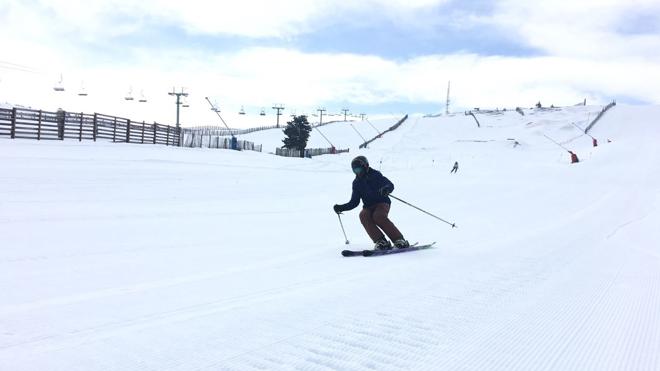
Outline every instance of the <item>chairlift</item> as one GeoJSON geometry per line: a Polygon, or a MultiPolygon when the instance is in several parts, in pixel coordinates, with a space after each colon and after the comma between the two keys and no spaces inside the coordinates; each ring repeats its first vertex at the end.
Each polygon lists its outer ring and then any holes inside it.
{"type": "Polygon", "coordinates": [[[240,111],[239,112],[240,115],[244,115],[246,114],[244,110],[243,106],[242,106],[240,111]]]}
{"type": "Polygon", "coordinates": [[[144,95],[143,91],[141,91],[141,96],[139,100],[138,101],[138,102],[143,103],[147,102],[147,100],[145,96],[144,95]]]}
{"type": "Polygon", "coordinates": [[[88,94],[85,89],[84,84],[85,83],[81,82],[81,86],[80,90],[77,95],[83,97],[87,96],[88,94]]]}
{"type": "Polygon", "coordinates": [[[265,116],[266,114],[264,109],[262,107],[260,114],[260,116],[265,116]]]}
{"type": "Polygon", "coordinates": [[[127,101],[132,101],[135,99],[132,96],[132,86],[131,88],[130,86],[129,91],[127,95],[124,99],[127,101]]]}
{"type": "Polygon", "coordinates": [[[54,91],[60,92],[65,91],[65,90],[62,84],[63,82],[63,77],[61,73],[60,78],[60,80],[59,81],[53,89],[54,89],[54,91]]]}
{"type": "Polygon", "coordinates": [[[189,107],[189,103],[188,105],[187,101],[185,101],[182,103],[182,107],[187,108],[189,107]]]}

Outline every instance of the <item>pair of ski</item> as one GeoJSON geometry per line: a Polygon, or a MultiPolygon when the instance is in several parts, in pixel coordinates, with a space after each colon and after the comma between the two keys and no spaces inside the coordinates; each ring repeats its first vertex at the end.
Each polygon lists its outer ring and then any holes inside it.
{"type": "Polygon", "coordinates": [[[423,245],[415,243],[406,248],[399,249],[397,248],[393,248],[389,250],[342,250],[342,256],[347,257],[358,256],[362,256],[366,257],[388,255],[421,250],[431,248],[434,246],[435,242],[423,245]]]}

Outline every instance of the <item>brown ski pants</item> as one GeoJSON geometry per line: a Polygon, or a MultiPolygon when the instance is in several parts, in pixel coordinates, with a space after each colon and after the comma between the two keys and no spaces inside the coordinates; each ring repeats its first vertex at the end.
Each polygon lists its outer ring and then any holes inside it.
{"type": "Polygon", "coordinates": [[[389,237],[391,241],[395,241],[403,237],[401,233],[388,217],[388,215],[390,208],[390,204],[384,203],[380,203],[367,208],[363,208],[359,215],[361,223],[374,243],[384,237],[383,232],[389,237]]]}

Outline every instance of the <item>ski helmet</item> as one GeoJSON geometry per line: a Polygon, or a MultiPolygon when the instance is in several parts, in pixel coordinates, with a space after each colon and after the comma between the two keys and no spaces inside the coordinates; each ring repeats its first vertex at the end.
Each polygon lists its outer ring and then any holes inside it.
{"type": "Polygon", "coordinates": [[[354,173],[357,175],[364,172],[369,168],[369,164],[367,158],[364,156],[358,156],[353,159],[351,163],[351,167],[354,173]]]}

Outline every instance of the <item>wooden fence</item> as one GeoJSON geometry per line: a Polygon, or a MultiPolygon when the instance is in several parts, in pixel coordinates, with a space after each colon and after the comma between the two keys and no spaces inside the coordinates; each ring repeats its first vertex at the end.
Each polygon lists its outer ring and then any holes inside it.
{"type": "Polygon", "coordinates": [[[94,114],[76,113],[62,111],[52,112],[20,108],[0,109],[0,137],[8,137],[12,139],[61,140],[67,139],[88,140],[106,139],[115,142],[150,144],[159,144],[179,146],[180,142],[180,129],[169,125],[151,124],[136,122],[123,118],[95,113],[94,114]]]}
{"type": "Polygon", "coordinates": [[[247,134],[260,131],[272,129],[276,129],[278,127],[274,125],[272,126],[267,126],[257,127],[242,129],[228,129],[224,127],[214,126],[198,126],[186,128],[185,129],[186,132],[192,132],[203,135],[226,136],[247,134]]]}
{"type": "MultiPolygon", "coordinates": [[[[198,126],[186,128],[185,129],[186,132],[195,132],[204,135],[226,136],[239,135],[247,134],[260,131],[275,129],[283,129],[287,126],[285,124],[279,127],[275,125],[269,126],[265,126],[242,129],[227,129],[226,127],[216,126],[198,126]]],[[[330,124],[344,121],[331,121],[325,122],[321,124],[311,125],[314,127],[324,126],[330,124]]]]}
{"type": "Polygon", "coordinates": [[[584,131],[586,135],[593,127],[602,117],[607,111],[616,105],[616,104],[615,100],[603,108],[596,117],[587,127],[584,131]]]}
{"type": "Polygon", "coordinates": [[[248,141],[235,139],[232,144],[232,137],[222,136],[211,134],[211,131],[202,131],[194,129],[183,129],[182,135],[182,146],[192,148],[206,148],[223,149],[246,150],[261,152],[262,150],[262,145],[256,145],[255,143],[248,141]]]}
{"type": "MultiPolygon", "coordinates": [[[[314,156],[322,155],[327,154],[334,154],[345,153],[349,152],[349,149],[337,149],[332,147],[330,148],[308,148],[304,150],[304,157],[310,158],[314,156]]],[[[300,157],[300,150],[296,149],[282,148],[276,148],[276,155],[280,156],[289,157],[300,157]]]]}
{"type": "Polygon", "coordinates": [[[408,115],[406,114],[403,118],[399,120],[396,124],[391,127],[373,138],[372,139],[365,142],[358,147],[360,148],[365,148],[371,143],[377,139],[381,138],[385,133],[390,132],[395,130],[408,119],[408,115]]]}

